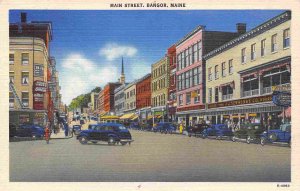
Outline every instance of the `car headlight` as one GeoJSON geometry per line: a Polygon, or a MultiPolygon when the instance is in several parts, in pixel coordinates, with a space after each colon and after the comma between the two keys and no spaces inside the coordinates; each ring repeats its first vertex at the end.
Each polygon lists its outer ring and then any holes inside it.
{"type": "Polygon", "coordinates": [[[263,134],[266,134],[267,132],[268,131],[264,131],[263,134]]]}

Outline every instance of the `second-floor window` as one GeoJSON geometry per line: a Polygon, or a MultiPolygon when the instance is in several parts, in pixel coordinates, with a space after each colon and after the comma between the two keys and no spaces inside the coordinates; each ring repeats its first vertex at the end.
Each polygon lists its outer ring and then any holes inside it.
{"type": "Polygon", "coordinates": [[[271,51],[273,52],[277,51],[277,34],[276,34],[272,36],[271,39],[271,51]]]}
{"type": "Polygon", "coordinates": [[[246,63],[246,48],[243,48],[241,51],[241,63],[246,63]]]}
{"type": "Polygon", "coordinates": [[[22,102],[25,107],[28,107],[29,105],[29,93],[27,92],[22,92],[22,102]]]}
{"type": "Polygon", "coordinates": [[[251,47],[251,60],[255,60],[256,56],[256,52],[255,47],[256,44],[252,44],[251,47]]]}
{"type": "Polygon", "coordinates": [[[22,72],[22,84],[24,85],[28,85],[29,83],[29,72],[22,72]]]}
{"type": "Polygon", "coordinates": [[[22,53],[22,65],[28,65],[29,63],[29,54],[27,53],[22,53]]]}
{"type": "Polygon", "coordinates": [[[14,54],[9,54],[9,64],[14,64],[14,54]]]}
{"type": "Polygon", "coordinates": [[[222,64],[222,75],[223,77],[226,76],[226,66],[224,61],[222,64]]]}
{"type": "Polygon", "coordinates": [[[218,79],[219,77],[218,65],[216,65],[215,68],[215,79],[218,79]]]}
{"type": "Polygon", "coordinates": [[[228,61],[229,67],[229,74],[232,74],[233,72],[233,60],[232,59],[228,61]]]}
{"type": "Polygon", "coordinates": [[[211,81],[212,79],[212,72],[211,68],[212,70],[211,66],[209,69],[208,67],[208,80],[211,81]]]}
{"type": "Polygon", "coordinates": [[[266,39],[263,39],[261,42],[261,56],[263,57],[264,56],[266,52],[266,48],[265,45],[266,39]]]}
{"type": "Polygon", "coordinates": [[[187,93],[186,94],[186,105],[189,105],[191,102],[191,92],[187,93]]]}
{"type": "Polygon", "coordinates": [[[178,98],[179,100],[179,105],[183,105],[183,95],[182,94],[178,96],[180,97],[178,98]]]}
{"type": "Polygon", "coordinates": [[[287,29],[283,31],[283,48],[286,48],[290,46],[290,29],[287,29]]]}

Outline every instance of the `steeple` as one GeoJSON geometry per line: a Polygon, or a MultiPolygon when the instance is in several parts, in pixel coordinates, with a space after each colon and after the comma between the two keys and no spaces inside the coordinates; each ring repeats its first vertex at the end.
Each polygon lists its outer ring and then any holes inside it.
{"type": "Polygon", "coordinates": [[[123,56],[122,59],[122,65],[120,78],[119,82],[123,84],[125,84],[125,78],[124,67],[123,56]]]}

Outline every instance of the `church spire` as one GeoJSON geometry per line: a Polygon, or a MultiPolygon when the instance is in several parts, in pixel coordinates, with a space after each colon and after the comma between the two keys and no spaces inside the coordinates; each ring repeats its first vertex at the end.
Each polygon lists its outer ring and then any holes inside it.
{"type": "Polygon", "coordinates": [[[123,56],[122,59],[122,65],[120,78],[119,82],[123,84],[125,84],[125,78],[124,67],[123,56]]]}
{"type": "Polygon", "coordinates": [[[122,69],[121,74],[125,75],[124,74],[124,69],[123,56],[122,59],[122,69]]]}

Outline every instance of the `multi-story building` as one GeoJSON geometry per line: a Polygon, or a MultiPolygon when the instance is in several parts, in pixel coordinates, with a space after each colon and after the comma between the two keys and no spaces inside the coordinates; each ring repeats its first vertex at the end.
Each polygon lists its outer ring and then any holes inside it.
{"type": "Polygon", "coordinates": [[[125,96],[124,91],[125,87],[129,84],[128,83],[124,83],[114,90],[114,96],[115,102],[114,100],[115,114],[118,116],[122,116],[124,114],[125,106],[125,96]]]}
{"type": "Polygon", "coordinates": [[[151,101],[152,109],[153,121],[155,117],[159,119],[157,120],[163,120],[163,121],[167,120],[167,103],[168,97],[169,77],[169,70],[168,57],[166,56],[164,57],[154,64],[152,64],[151,71],[151,77],[152,75],[151,82],[151,101]]]}
{"type": "Polygon", "coordinates": [[[127,85],[124,89],[125,100],[124,107],[125,105],[124,113],[128,114],[129,113],[135,113],[136,105],[136,83],[135,81],[127,85]]]}
{"type": "Polygon", "coordinates": [[[147,74],[141,78],[136,82],[136,107],[138,114],[139,112],[139,117],[140,121],[146,121],[149,115],[150,116],[151,114],[151,73],[147,74]]]}
{"type": "MultiPolygon", "coordinates": [[[[51,62],[49,52],[50,41],[52,40],[52,26],[51,22],[43,22],[37,21],[27,22],[26,13],[21,13],[21,22],[17,23],[10,23],[9,28],[9,74],[10,82],[9,105],[11,110],[21,109],[22,107],[19,103],[23,105],[23,109],[27,109],[27,111],[47,111],[48,120],[53,120],[53,103],[50,90],[48,84],[51,80],[51,62]],[[18,101],[17,97],[19,98],[20,102],[18,101]]],[[[31,122],[32,118],[31,114],[27,114],[29,116],[19,121],[15,121],[16,123],[31,122]]],[[[39,121],[44,117],[40,117],[39,121]]]]}
{"type": "Polygon", "coordinates": [[[170,70],[169,68],[170,75],[169,79],[168,98],[167,107],[168,105],[168,113],[169,121],[176,121],[176,110],[177,106],[176,91],[176,47],[177,46],[173,45],[167,50],[167,55],[169,63],[168,62],[170,70]]]}
{"type": "Polygon", "coordinates": [[[291,16],[291,12],[285,12],[260,25],[246,33],[230,41],[205,55],[206,63],[206,75],[207,81],[206,85],[207,107],[206,117],[213,123],[220,123],[229,120],[233,121],[237,124],[245,121],[254,122],[259,122],[265,125],[270,125],[270,123],[279,123],[278,117],[284,108],[276,106],[272,103],[272,96],[273,90],[283,89],[286,91],[290,91],[291,59],[290,38],[291,16]]]}
{"type": "Polygon", "coordinates": [[[103,111],[106,113],[114,114],[115,111],[114,106],[114,90],[120,86],[122,84],[118,82],[112,83],[111,82],[104,86],[103,91],[103,111]]]}
{"type": "Polygon", "coordinates": [[[102,89],[99,93],[97,101],[97,107],[98,115],[102,116],[103,115],[107,112],[104,111],[104,89],[102,89]]]}
{"type": "Polygon", "coordinates": [[[99,95],[99,93],[93,92],[91,92],[91,102],[90,107],[91,105],[91,110],[93,113],[96,109],[97,105],[97,99],[99,95]]]}
{"type": "Polygon", "coordinates": [[[176,67],[177,93],[177,113],[178,121],[183,123],[187,125],[195,123],[204,118],[205,108],[205,62],[202,56],[217,47],[225,43],[243,33],[247,30],[245,24],[237,24],[238,28],[238,32],[234,33],[230,32],[206,31],[204,26],[199,26],[194,30],[178,42],[176,44],[176,54],[177,58],[176,67]]]}

